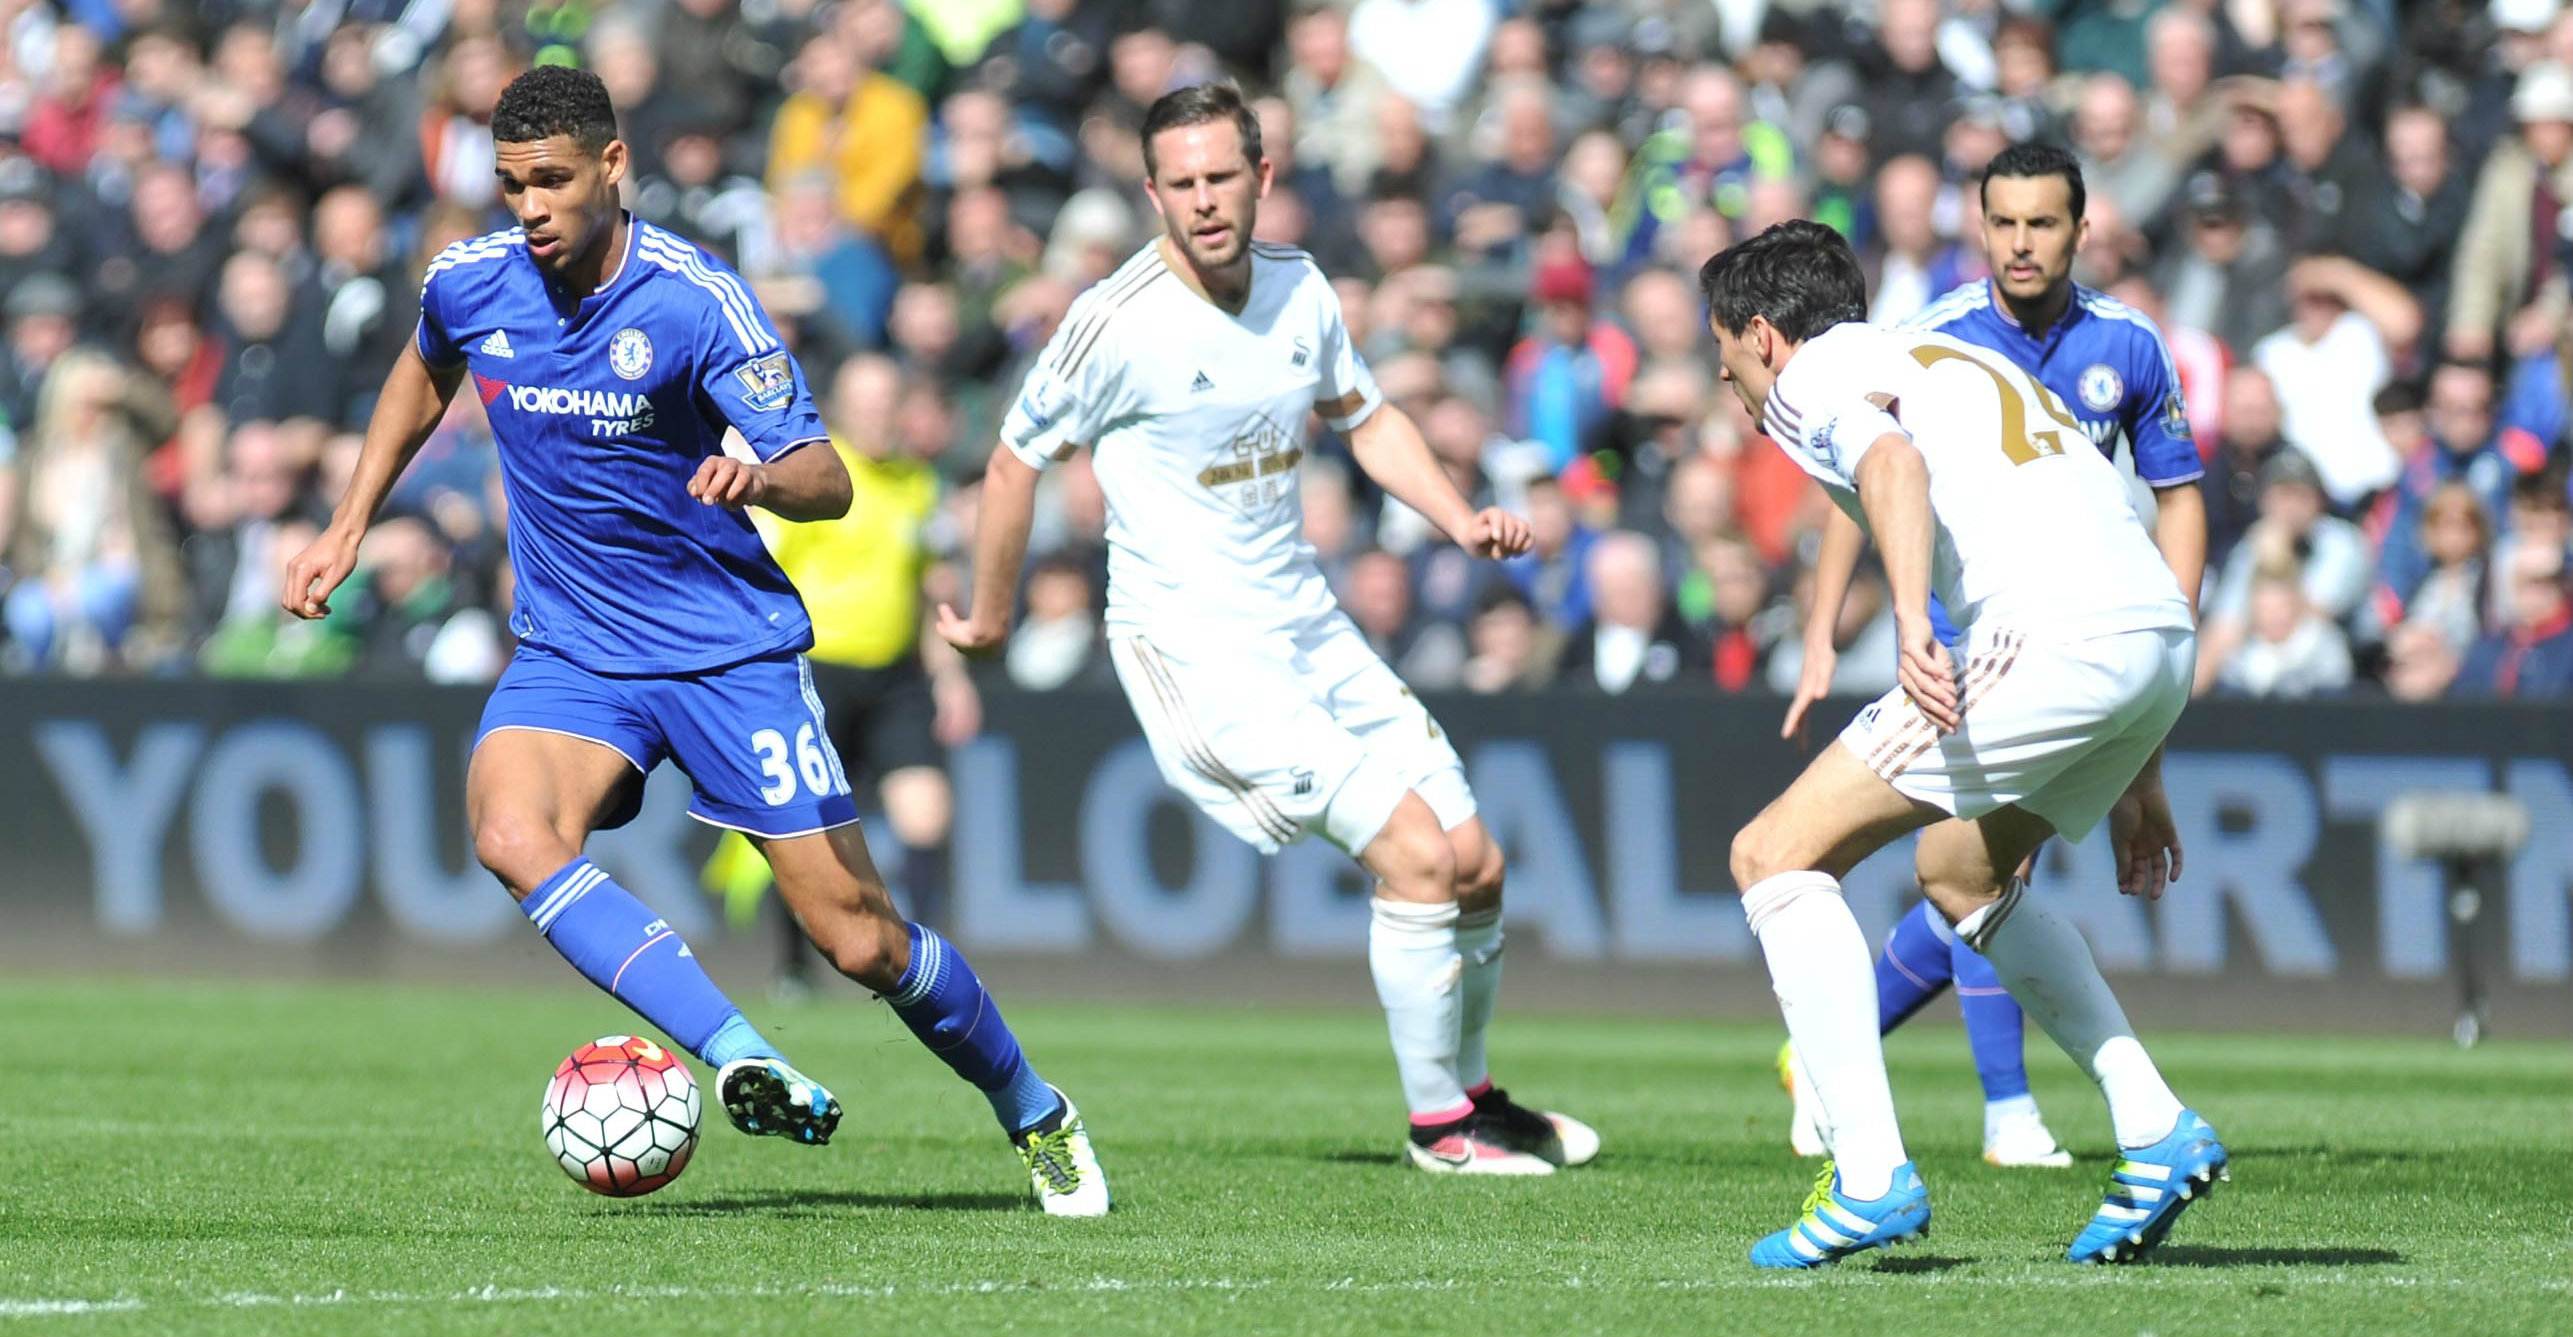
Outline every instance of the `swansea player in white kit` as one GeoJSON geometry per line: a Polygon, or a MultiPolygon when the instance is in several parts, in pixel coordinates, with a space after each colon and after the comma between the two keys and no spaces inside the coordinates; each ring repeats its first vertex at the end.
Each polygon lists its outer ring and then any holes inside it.
{"type": "Polygon", "coordinates": [[[1420,1169],[1452,1173],[1547,1174],[1595,1155],[1597,1135],[1574,1119],[1520,1107],[1490,1081],[1484,1041],[1500,976],[1503,865],[1445,734],[1340,609],[1302,532],[1298,470],[1311,413],[1345,434],[1360,468],[1472,553],[1493,559],[1528,547],[1526,522],[1498,510],[1476,511],[1449,482],[1406,414],[1384,402],[1350,339],[1329,283],[1303,251],[1251,242],[1257,204],[1270,182],[1257,122],[1233,87],[1217,84],[1175,90],[1151,107],[1142,131],[1149,190],[1167,233],[1077,300],[1011,408],[984,480],[970,617],[942,607],[940,632],[967,653],[991,653],[1007,636],[1039,471],[1088,445],[1107,504],[1110,566],[1107,626],[1115,667],[1167,781],[1241,838],[1268,853],[1315,832],[1352,854],[1378,879],[1368,951],[1411,1123],[1405,1154],[1420,1169]]]}
{"type": "Polygon", "coordinates": [[[2207,1122],[2178,1102],[2135,1037],[2078,931],[2025,895],[2011,873],[2048,836],[2079,842],[2107,816],[2122,892],[2152,897],[2179,875],[2181,850],[2160,785],[2160,744],[2187,701],[2196,651],[2191,608],[2129,502],[2124,481],[2050,391],[1992,352],[1935,332],[1868,327],[1863,274],[1844,240],[1820,224],[1791,221],[1737,244],[1708,261],[1700,275],[1726,378],[1764,429],[1879,545],[1893,592],[1899,639],[1898,687],[1867,708],[1780,798],[1736,835],[1731,865],[1798,1053],[1810,1073],[1836,1156],[1793,1225],[1756,1243],[1750,1257],[1759,1267],[1810,1268],[1920,1235],[1930,1223],[1927,1189],[1904,1151],[1882,1061],[1871,954],[1837,880],[1870,853],[1920,827],[1916,869],[1926,894],[2039,1024],[2103,1089],[2120,1152],[2103,1205],[2067,1250],[2072,1262],[2130,1261],[2160,1242],[2184,1207],[2223,1175],[2228,1156],[2207,1122]],[[1960,666],[1934,635],[1927,608],[1934,589],[1962,632],[1960,666]]]}

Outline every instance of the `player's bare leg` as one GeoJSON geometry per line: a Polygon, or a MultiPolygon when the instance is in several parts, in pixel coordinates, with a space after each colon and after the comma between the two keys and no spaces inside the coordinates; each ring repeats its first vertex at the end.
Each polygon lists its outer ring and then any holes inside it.
{"type": "Polygon", "coordinates": [[[1044,1081],[1024,1055],[996,1005],[962,954],[930,928],[908,922],[898,913],[855,822],[825,832],[757,842],[770,862],[781,897],[827,960],[840,972],[883,997],[925,1046],[984,1094],[1018,1151],[1044,1211],[1060,1216],[1099,1216],[1109,1211],[1109,1191],[1080,1114],[1067,1096],[1044,1081]]]}
{"type": "Polygon", "coordinates": [[[2141,1045],[2079,932],[2027,897],[2015,870],[2052,830],[2042,819],[2007,807],[1972,822],[1944,822],[1922,834],[1916,864],[1926,893],[1967,942],[1985,955],[2022,1008],[2102,1088],[2121,1153],[2104,1204],[2067,1253],[2076,1262],[2131,1261],[2161,1241],[2185,1207],[2226,1175],[2227,1153],[2204,1120],[2181,1104],[2141,1045]]]}
{"type": "Polygon", "coordinates": [[[1492,1081],[1486,1051],[1486,1035],[1495,1007],[1503,963],[1503,887],[1507,862],[1478,815],[1446,832],[1456,867],[1456,944],[1461,966],[1461,1010],[1457,1070],[1481,1127],[1510,1149],[1534,1155],[1558,1167],[1586,1164],[1596,1156],[1600,1141],[1593,1128],[1565,1114],[1522,1107],[1492,1081]]]}
{"type": "Polygon", "coordinates": [[[827,1090],[792,1068],[711,981],[671,927],[581,854],[588,835],[628,799],[643,777],[622,753],[589,739],[529,729],[504,728],[488,733],[474,754],[467,777],[467,807],[477,857],[509,890],[549,942],[589,979],[664,1031],[675,1042],[718,1069],[717,1091],[734,1123],[746,1133],[783,1136],[811,1146],[827,1142],[839,1119],[838,1105],[827,1090]],[[740,1093],[755,1088],[769,1097],[756,1103],[740,1093]]]}
{"type": "Polygon", "coordinates": [[[1911,1239],[1926,1231],[1930,1215],[1926,1191],[1903,1148],[1883,1063],[1871,950],[1841,894],[1839,877],[1884,844],[1943,815],[1900,794],[1842,745],[1826,748],[1790,787],[1735,837],[1731,864],[1751,927],[1761,945],[1795,1050],[1809,1075],[1838,1160],[1825,1169],[1796,1224],[1758,1242],[1750,1257],[1760,1267],[1800,1268],[1826,1265],[1855,1252],[1911,1239]]]}

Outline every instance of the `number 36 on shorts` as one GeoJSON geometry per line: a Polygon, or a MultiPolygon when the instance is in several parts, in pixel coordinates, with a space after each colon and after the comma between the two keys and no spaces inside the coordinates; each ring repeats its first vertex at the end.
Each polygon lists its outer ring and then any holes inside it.
{"type": "Polygon", "coordinates": [[[761,729],[750,735],[750,746],[757,755],[765,781],[760,790],[761,798],[771,806],[780,806],[795,800],[800,785],[811,797],[824,798],[843,791],[828,749],[820,742],[814,724],[804,723],[796,730],[791,755],[786,737],[777,729],[761,729]]]}

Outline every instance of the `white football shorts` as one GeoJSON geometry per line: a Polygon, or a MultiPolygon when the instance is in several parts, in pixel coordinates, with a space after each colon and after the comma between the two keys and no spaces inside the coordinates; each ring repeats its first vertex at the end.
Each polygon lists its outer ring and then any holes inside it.
{"type": "Polygon", "coordinates": [[[2047,820],[2065,840],[2078,844],[2104,817],[2165,737],[2189,699],[2197,645],[2193,631],[2143,630],[2056,642],[2013,628],[1976,626],[1966,635],[1959,674],[1965,708],[1961,729],[1942,738],[1899,686],[1861,712],[1840,736],[1840,743],[1905,795],[1970,820],[2012,803],[2047,820]]]}
{"type": "Polygon", "coordinates": [[[1478,811],[1457,753],[1429,712],[1375,652],[1345,614],[1285,628],[1249,630],[1227,627],[1117,635],[1110,643],[1113,664],[1166,782],[1239,837],[1269,854],[1313,831],[1356,855],[1384,828],[1406,792],[1419,792],[1445,830],[1461,826],[1478,811]]]}

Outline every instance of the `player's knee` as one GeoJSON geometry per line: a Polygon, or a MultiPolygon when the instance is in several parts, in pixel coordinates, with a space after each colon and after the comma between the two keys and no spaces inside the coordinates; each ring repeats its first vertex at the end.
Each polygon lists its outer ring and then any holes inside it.
{"type": "Polygon", "coordinates": [[[1459,905],[1465,910],[1476,911],[1498,906],[1502,898],[1507,862],[1497,846],[1486,838],[1475,841],[1470,847],[1457,849],[1458,867],[1456,881],[1459,905]]]}
{"type": "Polygon", "coordinates": [[[578,855],[578,841],[571,840],[542,818],[528,814],[503,812],[486,815],[477,823],[473,834],[476,859],[517,896],[523,897],[578,855]]]}
{"type": "Polygon", "coordinates": [[[1370,847],[1377,857],[1371,862],[1390,895],[1399,900],[1430,902],[1450,900],[1456,895],[1457,859],[1449,842],[1434,824],[1408,823],[1387,828],[1370,847]]]}
{"type": "Polygon", "coordinates": [[[1747,889],[1781,872],[1792,871],[1787,855],[1773,823],[1764,815],[1743,827],[1734,838],[1730,851],[1731,870],[1738,888],[1747,889]]]}
{"type": "Polygon", "coordinates": [[[848,978],[878,989],[890,983],[897,954],[883,924],[873,916],[850,915],[838,917],[828,924],[817,923],[810,926],[810,937],[835,970],[848,978]]]}

